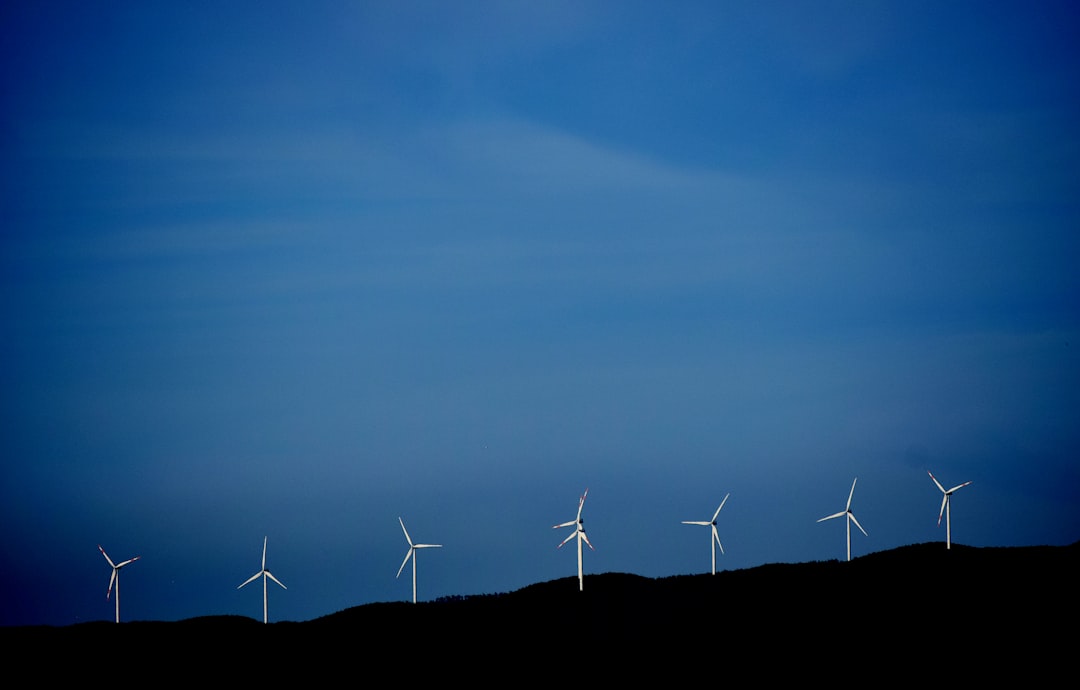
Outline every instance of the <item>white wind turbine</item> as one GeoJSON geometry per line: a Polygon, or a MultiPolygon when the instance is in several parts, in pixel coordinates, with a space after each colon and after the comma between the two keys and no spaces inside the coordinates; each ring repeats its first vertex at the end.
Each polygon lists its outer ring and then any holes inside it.
{"type": "Polygon", "coordinates": [[[237,587],[239,589],[262,576],[263,582],[264,624],[268,623],[267,583],[267,579],[272,580],[284,589],[288,588],[274,576],[266,567],[266,549],[267,539],[264,535],[264,546],[262,556],[262,566],[260,571],[256,573],[250,578],[237,587]]]}
{"type": "Polygon", "coordinates": [[[108,599],[115,583],[116,592],[115,603],[115,616],[116,624],[120,622],[120,611],[119,574],[119,570],[125,566],[141,558],[141,556],[137,556],[117,564],[115,564],[102,547],[98,545],[102,554],[111,567],[112,571],[107,592],[107,599],[108,599]]]}
{"type": "Polygon", "coordinates": [[[726,494],[713,516],[711,521],[682,521],[683,524],[707,526],[711,526],[711,536],[710,540],[712,553],[712,574],[715,575],[716,571],[716,548],[719,546],[721,553],[724,553],[722,545],[719,538],[716,525],[719,512],[723,507],[730,494],[726,494]]]}
{"type": "Polygon", "coordinates": [[[416,586],[416,550],[424,548],[440,548],[442,544],[414,544],[404,525],[403,520],[399,517],[402,529],[409,544],[409,549],[400,567],[396,577],[399,577],[407,562],[412,558],[412,581],[413,603],[417,603],[416,586]]]}
{"type": "Polygon", "coordinates": [[[851,510],[851,504],[857,476],[853,482],[845,510],[825,517],[818,520],[819,523],[830,519],[846,516],[847,532],[847,560],[851,561],[850,538],[851,533],[850,526],[853,522],[865,536],[869,536],[859,523],[851,510]]]}
{"type": "Polygon", "coordinates": [[[972,483],[972,481],[968,481],[947,490],[942,485],[931,472],[927,472],[936,485],[943,493],[943,499],[939,513],[938,526],[940,525],[942,514],[944,513],[946,520],[947,530],[947,549],[951,549],[951,496],[955,491],[972,483]]]}
{"type": "Polygon", "coordinates": [[[577,537],[577,551],[579,586],[579,591],[583,591],[583,573],[582,550],[582,542],[588,545],[590,549],[595,550],[588,538],[584,530],[581,515],[584,502],[588,492],[588,487],[579,500],[579,504],[576,519],[552,526],[555,529],[572,526],[576,527],[575,531],[560,543],[557,548],[560,548],[573,538],[577,537]]]}

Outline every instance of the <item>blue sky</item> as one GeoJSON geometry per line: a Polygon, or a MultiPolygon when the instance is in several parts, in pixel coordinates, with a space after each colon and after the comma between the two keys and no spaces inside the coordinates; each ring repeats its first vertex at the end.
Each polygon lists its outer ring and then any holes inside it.
{"type": "Polygon", "coordinates": [[[946,538],[930,470],[948,487],[973,480],[953,497],[953,542],[976,546],[1064,545],[1080,539],[1080,196],[1079,15],[1072,2],[882,2],[589,2],[19,3],[0,9],[0,309],[1,625],[111,620],[103,546],[114,559],[143,558],[122,572],[121,618],[168,620],[215,614],[262,615],[259,593],[236,587],[258,570],[265,535],[269,569],[290,589],[270,591],[270,620],[307,620],[363,603],[411,599],[400,515],[415,540],[445,546],[419,553],[418,598],[497,592],[577,574],[574,550],[557,548],[587,486],[585,574],[628,572],[654,577],[709,571],[708,532],[680,521],[709,519],[721,500],[719,570],[845,557],[843,524],[816,520],[842,509],[855,476],[854,512],[869,535],[852,534],[852,556],[946,538]]]}

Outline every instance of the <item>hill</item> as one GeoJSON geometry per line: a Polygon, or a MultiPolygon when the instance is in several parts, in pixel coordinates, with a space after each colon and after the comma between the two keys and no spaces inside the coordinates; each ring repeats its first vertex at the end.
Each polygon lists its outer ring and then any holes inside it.
{"type": "Polygon", "coordinates": [[[211,670],[240,678],[282,679],[340,672],[359,673],[370,664],[411,672],[413,679],[468,672],[474,680],[493,679],[506,672],[552,678],[573,670],[588,674],[667,673],[671,677],[705,671],[710,663],[772,681],[845,673],[845,663],[885,665],[889,672],[913,677],[955,664],[1023,672],[1027,681],[1071,668],[1077,616],[1080,542],[1066,547],[944,547],[939,543],[911,545],[851,560],[764,565],[747,569],[653,579],[625,573],[586,574],[583,592],[574,577],[539,583],[508,593],[454,597],[416,604],[397,602],[365,604],[305,622],[280,622],[267,625],[244,616],[207,616],[175,622],[85,623],[62,627],[32,627],[3,629],[6,649],[16,660],[35,653],[116,655],[169,670],[170,679],[211,670]]]}

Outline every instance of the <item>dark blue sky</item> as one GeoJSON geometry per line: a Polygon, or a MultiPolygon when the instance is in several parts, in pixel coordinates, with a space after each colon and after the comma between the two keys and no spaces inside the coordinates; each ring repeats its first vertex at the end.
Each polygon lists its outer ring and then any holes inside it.
{"type": "Polygon", "coordinates": [[[870,2],[590,2],[10,3],[0,11],[0,309],[1,625],[112,619],[102,545],[115,560],[143,556],[122,572],[121,618],[172,620],[211,614],[262,615],[260,591],[235,588],[258,570],[265,536],[270,570],[290,589],[270,591],[270,620],[307,620],[362,603],[411,599],[408,573],[393,577],[407,550],[399,515],[416,541],[445,545],[418,555],[418,598],[496,592],[577,574],[574,550],[557,548],[587,486],[585,575],[619,570],[653,577],[709,571],[709,532],[680,521],[708,520],[725,494],[717,569],[845,557],[843,522],[817,520],[842,509],[856,475],[854,555],[946,538],[929,469],[948,487],[972,480],[953,500],[953,542],[976,546],[1063,545],[1080,539],[1080,135],[1080,22],[1073,2],[870,2]]]}

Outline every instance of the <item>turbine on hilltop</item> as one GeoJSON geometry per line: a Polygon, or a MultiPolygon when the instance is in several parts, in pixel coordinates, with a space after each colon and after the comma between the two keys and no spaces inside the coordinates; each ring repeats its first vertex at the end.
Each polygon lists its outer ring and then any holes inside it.
{"type": "Polygon", "coordinates": [[[412,585],[413,603],[417,603],[416,584],[416,550],[426,548],[439,548],[443,545],[437,544],[414,544],[404,525],[403,521],[399,516],[399,522],[409,544],[409,548],[396,576],[399,577],[406,564],[411,558],[412,562],[412,585]]]}
{"type": "Polygon", "coordinates": [[[577,538],[577,553],[579,586],[579,591],[583,591],[583,561],[582,542],[588,545],[590,549],[595,550],[588,538],[583,527],[583,521],[581,516],[584,503],[588,493],[588,487],[580,498],[576,519],[559,524],[553,526],[553,529],[574,526],[576,530],[563,540],[556,548],[560,548],[572,539],[577,538]]]}
{"type": "Polygon", "coordinates": [[[851,509],[851,504],[854,490],[857,476],[853,482],[845,510],[822,518],[817,521],[819,523],[827,520],[846,516],[847,532],[846,540],[847,542],[847,561],[851,560],[850,540],[851,532],[850,527],[853,522],[865,536],[869,536],[856,519],[851,509]]]}
{"type": "Polygon", "coordinates": [[[288,588],[274,576],[266,567],[266,549],[267,539],[264,535],[264,546],[262,554],[262,566],[260,571],[256,573],[250,578],[237,587],[239,589],[262,576],[263,582],[264,624],[268,623],[268,606],[267,579],[272,580],[284,589],[288,588]]]}
{"type": "Polygon", "coordinates": [[[133,562],[140,559],[142,556],[135,556],[116,565],[100,545],[98,546],[102,554],[111,567],[112,571],[107,592],[107,599],[108,599],[115,584],[116,591],[115,602],[115,619],[116,623],[120,623],[120,602],[119,573],[120,569],[133,562]]]}
{"type": "Polygon", "coordinates": [[[711,526],[711,535],[710,539],[712,555],[712,574],[715,575],[716,571],[716,548],[719,547],[722,554],[724,553],[722,545],[719,538],[716,524],[718,515],[726,502],[730,494],[726,494],[713,516],[711,521],[682,521],[684,524],[706,526],[711,526]]]}
{"type": "Polygon", "coordinates": [[[927,471],[930,477],[943,494],[943,498],[938,519],[938,525],[939,527],[943,513],[946,519],[947,545],[947,549],[951,549],[951,497],[953,493],[959,489],[971,484],[973,481],[968,481],[947,490],[942,485],[931,472],[927,471]]]}

